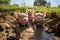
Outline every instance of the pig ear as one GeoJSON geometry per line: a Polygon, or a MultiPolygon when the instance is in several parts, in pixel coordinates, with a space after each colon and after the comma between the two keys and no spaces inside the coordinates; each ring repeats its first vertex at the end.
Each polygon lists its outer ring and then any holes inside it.
{"type": "Polygon", "coordinates": [[[14,13],[15,18],[17,18],[18,20],[19,13],[17,12],[14,13]]]}
{"type": "Polygon", "coordinates": [[[28,12],[27,13],[28,9],[28,7],[26,10],[26,15],[28,12]]]}
{"type": "Polygon", "coordinates": [[[33,8],[32,11],[33,15],[35,15],[35,10],[33,8]]]}
{"type": "Polygon", "coordinates": [[[35,12],[34,9],[32,9],[33,13],[35,12]]]}
{"type": "Polygon", "coordinates": [[[46,12],[43,12],[43,16],[46,17],[46,12]]]}

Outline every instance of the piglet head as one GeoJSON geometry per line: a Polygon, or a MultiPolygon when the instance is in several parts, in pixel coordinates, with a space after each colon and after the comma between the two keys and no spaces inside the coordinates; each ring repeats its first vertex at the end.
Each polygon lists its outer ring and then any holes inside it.
{"type": "Polygon", "coordinates": [[[34,13],[34,9],[26,9],[26,13],[28,14],[29,20],[32,20],[34,16],[35,12],[34,13]]]}
{"type": "Polygon", "coordinates": [[[38,22],[42,22],[44,18],[45,16],[46,18],[46,12],[41,13],[39,12],[40,13],[35,13],[35,21],[38,22]]]}
{"type": "Polygon", "coordinates": [[[42,22],[44,17],[42,13],[36,13],[35,16],[35,22],[40,23],[42,22]]]}
{"type": "Polygon", "coordinates": [[[18,17],[19,22],[23,25],[26,25],[28,22],[28,15],[25,13],[20,13],[19,18],[18,17]]]}

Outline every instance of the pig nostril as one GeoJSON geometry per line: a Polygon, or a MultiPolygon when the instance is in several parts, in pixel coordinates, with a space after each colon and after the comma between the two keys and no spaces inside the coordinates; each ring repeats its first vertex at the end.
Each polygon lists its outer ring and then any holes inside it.
{"type": "Polygon", "coordinates": [[[23,19],[23,21],[26,21],[26,19],[23,19]]]}

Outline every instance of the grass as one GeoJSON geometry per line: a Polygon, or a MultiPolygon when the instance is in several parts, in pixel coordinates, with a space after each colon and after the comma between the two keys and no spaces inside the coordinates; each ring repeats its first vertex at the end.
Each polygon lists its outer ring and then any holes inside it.
{"type": "Polygon", "coordinates": [[[11,6],[0,6],[0,12],[12,12],[20,10],[21,12],[25,12],[27,8],[32,9],[34,8],[35,12],[39,12],[38,11],[42,12],[46,12],[50,13],[55,12],[59,14],[60,14],[60,8],[56,7],[49,7],[51,8],[43,7],[23,7],[11,6]]]}

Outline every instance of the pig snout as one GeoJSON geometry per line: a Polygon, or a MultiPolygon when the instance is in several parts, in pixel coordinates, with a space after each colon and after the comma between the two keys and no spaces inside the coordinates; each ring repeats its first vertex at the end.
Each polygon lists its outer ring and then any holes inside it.
{"type": "Polygon", "coordinates": [[[29,20],[33,20],[33,17],[31,16],[30,15],[29,20]]]}
{"type": "Polygon", "coordinates": [[[36,17],[35,21],[37,22],[41,22],[42,21],[42,17],[36,17]]]}
{"type": "Polygon", "coordinates": [[[22,21],[23,24],[27,24],[28,20],[27,16],[26,18],[25,16],[22,20],[22,21]]]}

